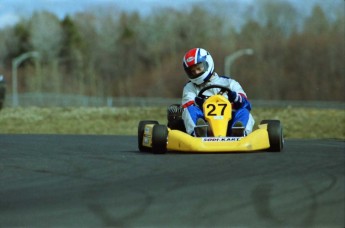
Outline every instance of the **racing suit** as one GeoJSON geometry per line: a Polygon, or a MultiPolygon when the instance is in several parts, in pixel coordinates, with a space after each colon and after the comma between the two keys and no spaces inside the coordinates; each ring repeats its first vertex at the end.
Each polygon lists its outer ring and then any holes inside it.
{"type": "MultiPolygon", "coordinates": [[[[214,85],[214,84],[223,86],[228,87],[231,91],[236,92],[236,96],[232,104],[232,119],[229,125],[231,129],[234,124],[239,121],[244,125],[246,134],[249,134],[252,130],[255,122],[250,112],[251,108],[251,104],[247,99],[246,94],[239,83],[233,79],[223,76],[218,76],[215,72],[214,75],[205,83],[201,85],[197,85],[191,82],[188,82],[183,89],[182,104],[183,109],[182,118],[184,122],[186,128],[186,132],[191,135],[195,135],[194,130],[196,123],[199,118],[205,118],[201,107],[196,104],[195,99],[201,89],[207,86],[214,85]]],[[[218,93],[220,89],[214,88],[204,92],[204,95],[209,96],[214,95],[218,93]]],[[[227,94],[224,93],[223,95],[228,98],[227,94]]]]}

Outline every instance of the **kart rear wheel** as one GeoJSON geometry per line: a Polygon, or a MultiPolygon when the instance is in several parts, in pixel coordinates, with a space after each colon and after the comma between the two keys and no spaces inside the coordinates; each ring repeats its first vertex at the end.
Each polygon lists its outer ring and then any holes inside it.
{"type": "Polygon", "coordinates": [[[162,154],[167,152],[167,146],[168,130],[166,126],[157,124],[157,125],[154,126],[152,132],[152,152],[156,154],[162,154]]]}
{"type": "Polygon", "coordinates": [[[270,146],[269,151],[274,152],[279,152],[283,150],[284,143],[283,134],[283,129],[279,120],[262,120],[260,124],[267,124],[267,129],[269,138],[270,146]]]}
{"type": "Polygon", "coordinates": [[[144,121],[140,121],[138,127],[138,145],[139,151],[144,152],[150,152],[151,150],[151,148],[150,147],[146,147],[142,145],[143,137],[144,133],[145,125],[150,124],[159,124],[158,121],[152,120],[142,120],[144,121]]]}
{"type": "Polygon", "coordinates": [[[187,132],[186,131],[183,119],[182,118],[183,109],[180,104],[171,104],[167,109],[167,118],[168,122],[167,124],[168,128],[172,129],[173,130],[179,130],[183,132],[187,132]]]}

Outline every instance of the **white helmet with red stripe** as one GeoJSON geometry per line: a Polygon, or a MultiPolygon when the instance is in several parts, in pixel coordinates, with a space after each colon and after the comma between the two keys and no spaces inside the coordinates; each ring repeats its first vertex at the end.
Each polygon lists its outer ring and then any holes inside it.
{"type": "Polygon", "coordinates": [[[196,84],[199,85],[209,80],[209,79],[212,75],[214,71],[214,62],[209,52],[204,49],[200,48],[194,48],[190,50],[184,55],[183,62],[184,69],[188,76],[191,81],[196,84]],[[197,68],[197,70],[193,69],[197,68]]]}

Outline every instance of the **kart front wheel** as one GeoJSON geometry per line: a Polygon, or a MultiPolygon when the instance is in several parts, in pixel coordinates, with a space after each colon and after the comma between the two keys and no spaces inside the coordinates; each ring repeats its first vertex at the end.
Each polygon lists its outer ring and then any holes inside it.
{"type": "Polygon", "coordinates": [[[158,124],[158,121],[152,120],[142,120],[144,121],[140,121],[138,125],[138,145],[139,151],[144,152],[150,152],[151,149],[152,148],[143,146],[143,139],[145,126],[148,124],[158,124]]]}
{"type": "Polygon", "coordinates": [[[284,143],[283,134],[283,129],[280,121],[278,120],[262,120],[260,124],[267,124],[267,128],[269,139],[270,146],[269,151],[275,152],[279,152],[283,150],[284,143]]]}
{"type": "Polygon", "coordinates": [[[167,127],[165,125],[161,125],[157,124],[158,125],[154,125],[152,132],[152,152],[156,154],[162,154],[167,152],[167,147],[168,131],[167,127]]]}

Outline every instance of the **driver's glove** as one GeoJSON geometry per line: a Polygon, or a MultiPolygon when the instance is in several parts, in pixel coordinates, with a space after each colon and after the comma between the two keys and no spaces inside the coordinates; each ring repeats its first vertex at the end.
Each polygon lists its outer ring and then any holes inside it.
{"type": "Polygon", "coordinates": [[[195,100],[195,104],[201,108],[202,108],[204,101],[205,101],[202,97],[196,96],[194,100],[195,100]]]}
{"type": "Polygon", "coordinates": [[[240,96],[239,94],[233,91],[229,94],[228,93],[228,98],[230,102],[235,103],[233,102],[241,101],[240,96]]]}

